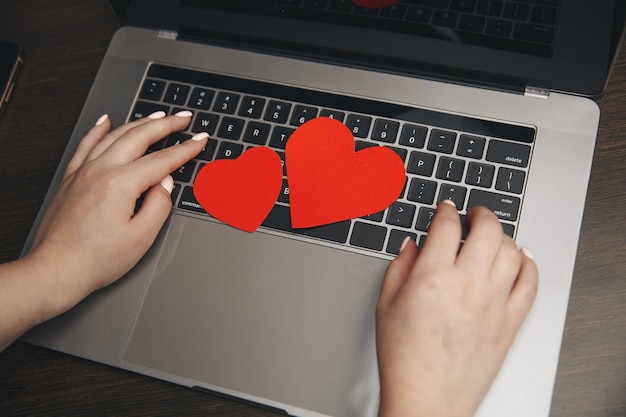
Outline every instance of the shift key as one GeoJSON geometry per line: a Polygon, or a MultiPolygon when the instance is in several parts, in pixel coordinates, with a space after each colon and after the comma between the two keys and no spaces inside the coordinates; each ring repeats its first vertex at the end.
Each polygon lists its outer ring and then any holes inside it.
{"type": "Polygon", "coordinates": [[[471,190],[467,208],[469,209],[476,206],[484,206],[493,212],[499,219],[511,221],[516,221],[518,216],[521,201],[519,198],[512,196],[478,190],[471,190]]]}

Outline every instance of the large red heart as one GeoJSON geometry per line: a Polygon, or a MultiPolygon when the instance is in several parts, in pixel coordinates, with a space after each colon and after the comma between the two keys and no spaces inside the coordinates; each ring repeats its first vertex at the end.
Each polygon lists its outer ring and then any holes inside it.
{"type": "Polygon", "coordinates": [[[319,117],[303,124],[289,138],[286,145],[286,163],[292,226],[296,228],[306,228],[373,214],[385,209],[399,197],[406,179],[406,173],[403,161],[393,150],[382,146],[371,147],[355,152],[355,143],[351,131],[339,121],[328,118],[319,117]]]}
{"type": "Polygon", "coordinates": [[[280,192],[282,184],[282,166],[280,158],[274,151],[264,147],[256,147],[248,150],[236,159],[223,159],[214,161],[205,165],[197,175],[194,184],[194,195],[201,206],[211,215],[227,224],[245,231],[254,232],[260,225],[270,212],[280,192]]]}

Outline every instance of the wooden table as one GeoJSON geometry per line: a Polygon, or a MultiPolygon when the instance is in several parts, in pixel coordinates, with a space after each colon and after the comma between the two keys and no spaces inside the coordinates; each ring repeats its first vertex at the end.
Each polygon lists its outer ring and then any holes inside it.
{"type": "MultiPolygon", "coordinates": [[[[0,39],[17,41],[23,46],[25,60],[10,104],[0,119],[0,263],[17,258],[42,201],[111,36],[119,25],[104,0],[0,1],[0,39]]],[[[626,200],[626,49],[624,45],[604,96],[598,102],[601,108],[601,120],[586,207],[551,413],[553,417],[611,417],[626,416],[626,200]]],[[[0,416],[97,415],[273,416],[271,412],[228,399],[221,398],[17,342],[0,355],[0,416]]]]}

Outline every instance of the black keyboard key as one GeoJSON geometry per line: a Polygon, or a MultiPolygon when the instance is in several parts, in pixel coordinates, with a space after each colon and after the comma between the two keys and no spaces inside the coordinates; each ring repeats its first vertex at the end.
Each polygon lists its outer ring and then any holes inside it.
{"type": "Polygon", "coordinates": [[[458,159],[445,157],[441,157],[438,166],[436,176],[437,178],[455,182],[460,182],[462,178],[465,166],[465,161],[458,159]]]}
{"type": "Polygon", "coordinates": [[[467,189],[463,187],[449,184],[441,184],[440,191],[438,199],[438,203],[444,200],[450,200],[455,203],[457,210],[462,210],[465,202],[465,198],[467,193],[467,189]]]}
{"type": "Polygon", "coordinates": [[[294,126],[299,126],[316,117],[318,113],[318,109],[314,107],[308,106],[299,105],[295,105],[290,121],[290,124],[294,126]]]}
{"type": "Polygon", "coordinates": [[[424,232],[428,232],[430,226],[436,212],[436,209],[432,208],[425,207],[421,207],[418,213],[418,216],[416,224],[416,229],[424,232]]]}
{"type": "Polygon", "coordinates": [[[170,108],[167,106],[162,104],[142,101],[138,101],[135,105],[131,114],[128,121],[132,121],[146,117],[155,112],[159,111],[163,111],[167,114],[170,108]]]}
{"type": "Polygon", "coordinates": [[[521,23],[517,23],[513,32],[513,38],[520,40],[547,44],[551,44],[553,40],[554,34],[554,28],[546,26],[534,24],[521,23]]]}
{"type": "Polygon", "coordinates": [[[386,249],[386,252],[392,254],[396,255],[400,252],[400,247],[406,237],[410,237],[414,242],[417,238],[417,234],[402,230],[392,229],[390,233],[389,238],[386,249]]]}
{"type": "Polygon", "coordinates": [[[289,207],[276,204],[272,209],[262,224],[262,226],[272,229],[300,234],[321,239],[339,243],[346,243],[350,227],[350,220],[343,221],[321,226],[303,229],[292,229],[289,208],[289,207]]]}
{"type": "Polygon", "coordinates": [[[289,203],[289,188],[288,183],[286,178],[285,177],[282,181],[282,185],[281,190],[278,197],[278,202],[281,202],[287,204],[289,203]]]}
{"type": "Polygon", "coordinates": [[[265,145],[269,137],[270,130],[271,126],[266,123],[250,121],[247,126],[245,132],[243,136],[243,141],[259,145],[265,145]]]}
{"type": "Polygon", "coordinates": [[[272,99],[269,103],[264,116],[264,120],[283,124],[287,122],[292,105],[289,103],[273,100],[272,99]]]}
{"type": "Polygon", "coordinates": [[[160,80],[156,80],[146,79],[140,91],[139,98],[148,100],[159,101],[161,98],[165,89],[166,82],[160,80]]]}
{"type": "Polygon", "coordinates": [[[244,147],[241,144],[229,142],[223,141],[225,142],[220,143],[215,159],[234,159],[240,156],[243,152],[244,147]]]}
{"type": "Polygon", "coordinates": [[[295,132],[295,129],[282,126],[276,126],[273,130],[271,136],[269,144],[272,147],[281,149],[285,149],[287,141],[293,132],[295,132]]]}
{"type": "Polygon", "coordinates": [[[412,227],[415,214],[416,210],[416,206],[411,204],[399,202],[394,202],[388,209],[387,214],[386,223],[395,226],[405,227],[408,228],[412,227]]]}
{"type": "Polygon", "coordinates": [[[413,201],[424,204],[429,205],[433,204],[435,198],[435,194],[437,189],[437,183],[433,181],[425,180],[417,178],[412,178],[410,184],[407,199],[413,201]]]}
{"type": "Polygon", "coordinates": [[[363,138],[367,137],[371,126],[372,118],[367,116],[351,114],[347,117],[346,125],[355,137],[363,138]]]}
{"type": "Polygon", "coordinates": [[[450,7],[451,10],[457,11],[465,13],[471,13],[474,11],[477,1],[478,0],[452,0],[450,7]]]}
{"type": "Polygon", "coordinates": [[[511,2],[506,4],[504,10],[503,17],[509,19],[523,21],[527,20],[530,14],[530,5],[516,2],[511,2]]]}
{"type": "Polygon", "coordinates": [[[327,109],[322,109],[320,113],[321,118],[322,117],[326,117],[334,119],[343,122],[345,117],[345,113],[340,111],[333,110],[327,109]]]}
{"type": "Polygon", "coordinates": [[[178,145],[191,138],[191,135],[180,132],[175,132],[171,134],[170,134],[166,140],[166,142],[165,146],[167,147],[174,146],[178,145]]]}
{"type": "Polygon", "coordinates": [[[488,19],[486,27],[485,32],[490,35],[502,37],[510,37],[512,32],[513,24],[511,21],[498,19],[488,19]]]}
{"type": "Polygon", "coordinates": [[[193,187],[189,186],[185,186],[182,193],[178,206],[178,208],[206,214],[206,212],[198,202],[195,197],[193,191],[193,187]]]}
{"type": "Polygon", "coordinates": [[[530,153],[531,149],[530,146],[519,144],[495,140],[491,140],[489,144],[486,156],[486,161],[493,162],[520,167],[527,167],[529,163],[530,153]]]}
{"type": "Polygon", "coordinates": [[[470,191],[470,196],[468,202],[468,210],[473,207],[478,206],[484,206],[491,210],[500,219],[510,221],[516,221],[518,216],[521,201],[519,198],[507,195],[499,194],[475,189],[470,191]]]}
{"type": "Polygon", "coordinates": [[[227,92],[219,92],[216,97],[215,102],[213,106],[213,111],[221,113],[234,114],[240,99],[240,95],[238,94],[227,92]]]}
{"type": "Polygon", "coordinates": [[[372,142],[359,140],[355,140],[355,152],[362,150],[367,148],[381,146],[377,144],[372,142]]]}
{"type": "Polygon", "coordinates": [[[430,135],[427,149],[433,151],[449,154],[453,152],[456,141],[456,133],[449,131],[437,129],[433,129],[430,135]]]}
{"type": "Polygon", "coordinates": [[[496,17],[500,16],[502,12],[505,3],[501,0],[479,0],[478,5],[476,10],[478,14],[496,17]]]}
{"type": "Polygon", "coordinates": [[[406,13],[407,6],[400,4],[392,4],[392,5],[385,7],[380,10],[380,16],[385,18],[398,19],[402,19],[406,13]]]}
{"type": "Polygon", "coordinates": [[[378,251],[382,251],[387,233],[387,228],[380,226],[357,221],[354,224],[352,233],[350,239],[350,244],[360,247],[378,251]]]}
{"type": "Polygon", "coordinates": [[[428,130],[426,127],[417,125],[409,124],[405,124],[402,129],[400,137],[399,143],[403,145],[415,148],[423,148],[424,146],[428,130]]]}
{"type": "Polygon", "coordinates": [[[507,223],[502,223],[504,233],[513,238],[515,233],[515,225],[507,223]]]}
{"type": "Polygon", "coordinates": [[[392,150],[399,156],[403,163],[407,160],[406,159],[408,152],[406,149],[402,148],[395,147],[389,146],[385,146],[388,148],[392,150]]]}
{"type": "Polygon", "coordinates": [[[217,148],[217,141],[212,139],[209,139],[206,145],[203,149],[196,157],[196,158],[201,160],[208,161],[212,159],[215,152],[217,148]]]}
{"type": "Polygon", "coordinates": [[[186,103],[188,95],[189,95],[190,87],[186,85],[171,83],[168,87],[164,96],[163,101],[173,104],[179,105],[183,105],[186,103]]]}
{"type": "Polygon", "coordinates": [[[495,188],[500,191],[509,192],[517,194],[521,194],[523,189],[526,173],[523,171],[506,168],[499,168],[498,173],[496,180],[495,188]]]}
{"type": "Polygon", "coordinates": [[[196,133],[201,132],[206,132],[212,136],[215,132],[217,128],[219,120],[219,116],[214,114],[199,112],[195,117],[193,125],[191,130],[196,133]]]}
{"type": "Polygon", "coordinates": [[[253,97],[249,96],[245,96],[242,101],[238,114],[239,116],[252,118],[259,119],[262,115],[266,100],[263,98],[253,97]]]}
{"type": "Polygon", "coordinates": [[[215,91],[208,89],[197,87],[193,89],[187,105],[188,107],[195,108],[203,110],[208,110],[210,107],[212,102],[215,95],[215,91]]]}
{"type": "Polygon", "coordinates": [[[399,129],[399,123],[395,121],[388,120],[382,119],[377,119],[374,124],[374,126],[371,137],[374,140],[390,143],[395,143],[399,129]]]}
{"type": "Polygon", "coordinates": [[[217,135],[220,137],[232,140],[239,140],[242,134],[245,121],[242,119],[238,119],[230,117],[224,117],[221,122],[218,131],[217,135]]]}
{"type": "Polygon", "coordinates": [[[468,169],[465,181],[466,184],[478,186],[485,188],[490,188],[492,184],[494,176],[495,171],[495,167],[491,165],[472,162],[468,165],[468,169]]]}
{"type": "Polygon", "coordinates": [[[457,13],[445,11],[435,11],[432,21],[432,25],[444,27],[451,28],[455,28],[459,19],[459,14],[457,13]]]}
{"type": "Polygon", "coordinates": [[[193,176],[196,166],[196,162],[192,160],[193,161],[189,161],[171,174],[174,180],[178,182],[190,182],[193,176]]]}
{"type": "Polygon", "coordinates": [[[429,23],[434,10],[428,8],[422,7],[410,7],[405,18],[409,21],[411,21],[425,24],[429,23]]]}
{"type": "Polygon", "coordinates": [[[456,154],[460,156],[468,157],[477,159],[481,159],[483,154],[486,141],[486,139],[481,137],[466,135],[461,133],[459,140],[459,145],[456,154]]]}
{"type": "Polygon", "coordinates": [[[415,152],[411,152],[407,166],[407,172],[413,174],[430,177],[434,170],[435,159],[435,155],[421,152],[413,151],[415,152]]]}
{"type": "Polygon", "coordinates": [[[384,217],[384,210],[382,211],[362,217],[363,219],[378,222],[382,222],[384,217]]]}
{"type": "Polygon", "coordinates": [[[552,7],[534,6],[531,13],[530,20],[534,23],[552,26],[556,24],[557,16],[557,9],[552,7]]]}
{"type": "Polygon", "coordinates": [[[485,26],[486,18],[481,16],[469,15],[462,15],[459,22],[458,29],[461,30],[473,32],[479,32],[477,33],[483,32],[485,26]]]}

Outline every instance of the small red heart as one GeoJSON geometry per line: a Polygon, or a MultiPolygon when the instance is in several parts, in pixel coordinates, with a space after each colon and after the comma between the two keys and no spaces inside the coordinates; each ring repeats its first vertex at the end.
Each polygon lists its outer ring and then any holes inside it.
{"type": "Polygon", "coordinates": [[[270,149],[265,147],[256,147],[248,150],[236,159],[224,159],[213,161],[205,165],[196,176],[193,191],[198,202],[209,214],[229,225],[248,232],[254,232],[261,224],[271,210],[280,192],[282,185],[282,168],[280,156],[270,149]]]}
{"type": "Polygon", "coordinates": [[[403,161],[392,149],[379,146],[367,148],[355,153],[355,143],[351,131],[339,121],[324,117],[320,117],[303,124],[289,138],[286,145],[286,163],[292,226],[296,228],[312,227],[376,213],[390,206],[399,196],[404,186],[406,175],[403,161]]]}

